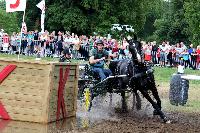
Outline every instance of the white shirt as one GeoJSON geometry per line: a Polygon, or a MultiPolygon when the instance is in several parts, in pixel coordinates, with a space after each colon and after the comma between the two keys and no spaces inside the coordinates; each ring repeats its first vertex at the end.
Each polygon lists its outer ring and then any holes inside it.
{"type": "Polygon", "coordinates": [[[178,67],[178,73],[179,73],[183,74],[184,72],[184,66],[180,65],[178,67]]]}

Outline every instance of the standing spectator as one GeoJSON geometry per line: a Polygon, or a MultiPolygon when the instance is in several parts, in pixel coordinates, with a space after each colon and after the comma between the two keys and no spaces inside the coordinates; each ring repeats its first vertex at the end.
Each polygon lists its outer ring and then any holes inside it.
{"type": "Polygon", "coordinates": [[[188,66],[188,64],[190,68],[194,69],[189,60],[189,51],[188,53],[187,49],[185,49],[184,52],[180,53],[182,54],[183,62],[186,69],[188,66]]]}
{"type": "Polygon", "coordinates": [[[37,51],[39,46],[39,35],[38,30],[35,30],[33,34],[34,39],[33,42],[34,47],[34,51],[37,51]]]}
{"type": "Polygon", "coordinates": [[[171,48],[170,52],[172,52],[172,65],[176,67],[179,65],[176,63],[176,50],[174,44],[171,48]]]}
{"type": "Polygon", "coordinates": [[[157,55],[157,61],[159,65],[160,63],[160,48],[158,46],[157,55]]]}
{"type": "Polygon", "coordinates": [[[165,57],[165,62],[167,65],[171,62],[169,61],[172,60],[172,54],[171,52],[169,56],[169,54],[171,47],[170,43],[168,42],[170,41],[166,41],[166,45],[165,48],[166,46],[165,57]]]}
{"type": "Polygon", "coordinates": [[[157,56],[158,46],[157,46],[155,41],[153,42],[152,43],[152,62],[155,64],[159,63],[157,61],[157,56]]]}
{"type": "Polygon", "coordinates": [[[16,33],[14,31],[11,37],[11,45],[12,49],[11,52],[10,50],[11,54],[15,53],[17,49],[16,48],[17,44],[16,39],[16,33]]]}
{"type": "Polygon", "coordinates": [[[195,66],[196,62],[196,56],[193,54],[195,53],[195,49],[193,48],[193,44],[190,44],[188,51],[189,55],[189,59],[192,66],[195,66]]]}
{"type": "Polygon", "coordinates": [[[63,50],[63,43],[64,39],[61,31],[58,32],[57,42],[57,44],[56,42],[57,48],[58,56],[60,56],[63,50]]]}
{"type": "Polygon", "coordinates": [[[144,54],[145,57],[144,60],[148,62],[151,62],[151,57],[152,59],[151,54],[152,48],[150,43],[148,42],[149,43],[145,46],[144,51],[145,56],[144,54]]]}
{"type": "Polygon", "coordinates": [[[52,58],[55,53],[55,38],[54,40],[55,36],[55,32],[52,32],[49,37],[50,49],[51,56],[52,58]]]}
{"type": "Polygon", "coordinates": [[[165,65],[166,61],[166,52],[167,50],[166,43],[163,41],[161,45],[159,46],[160,48],[160,65],[161,67],[165,67],[166,63],[165,65]]]}
{"type": "Polygon", "coordinates": [[[28,56],[33,55],[34,51],[34,43],[33,45],[34,36],[32,31],[29,31],[28,38],[28,42],[27,49],[28,47],[27,54],[28,56]]]}
{"type": "Polygon", "coordinates": [[[181,53],[183,52],[183,48],[182,48],[180,43],[177,43],[175,48],[176,52],[176,60],[180,65],[182,56],[181,53]]]}
{"type": "Polygon", "coordinates": [[[80,46],[80,41],[78,35],[75,35],[75,37],[72,43],[73,43],[73,57],[74,59],[78,59],[79,55],[78,57],[80,46]]]}
{"type": "Polygon", "coordinates": [[[200,45],[198,45],[196,50],[197,60],[197,69],[199,69],[200,71],[200,45]]]}
{"type": "Polygon", "coordinates": [[[172,46],[170,47],[169,48],[168,59],[170,67],[174,66],[173,65],[173,59],[174,51],[174,47],[172,46]]]}
{"type": "Polygon", "coordinates": [[[23,33],[22,33],[21,46],[21,52],[22,54],[26,54],[26,50],[27,44],[28,43],[27,40],[28,35],[26,31],[23,33]]]}
{"type": "Polygon", "coordinates": [[[8,49],[10,44],[8,43],[10,43],[10,39],[7,33],[4,33],[3,38],[3,51],[8,52],[8,49]]]}

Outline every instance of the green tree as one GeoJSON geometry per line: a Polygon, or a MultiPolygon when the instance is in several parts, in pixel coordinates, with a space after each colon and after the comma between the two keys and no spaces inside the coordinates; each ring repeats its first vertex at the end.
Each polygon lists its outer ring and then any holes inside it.
{"type": "Polygon", "coordinates": [[[146,1],[145,8],[144,8],[146,15],[145,13],[145,18],[146,18],[144,26],[144,30],[142,30],[140,34],[145,40],[149,41],[156,40],[155,35],[153,35],[153,33],[156,29],[154,25],[154,24],[157,19],[161,19],[163,15],[164,11],[165,13],[164,9],[165,9],[164,5],[166,5],[164,1],[162,0],[153,0],[149,1],[146,1]]]}
{"type": "Polygon", "coordinates": [[[196,46],[199,45],[200,39],[200,33],[199,35],[200,31],[200,0],[186,0],[184,5],[185,13],[185,17],[188,24],[189,25],[186,31],[187,31],[187,32],[190,36],[190,38],[189,38],[191,42],[195,44],[196,46]]]}
{"type": "Polygon", "coordinates": [[[111,24],[117,23],[133,25],[136,31],[138,32],[142,30],[145,22],[145,14],[144,10],[145,0],[126,0],[128,1],[120,0],[76,0],[78,1],[66,0],[68,1],[62,0],[58,1],[52,0],[48,0],[47,3],[47,29],[54,30],[69,30],[73,32],[80,33],[84,33],[88,34],[93,32],[97,32],[100,34],[106,34],[110,31],[111,27],[111,24]]]}
{"type": "Polygon", "coordinates": [[[168,40],[172,43],[174,44],[177,42],[183,41],[187,43],[187,45],[189,41],[188,38],[189,37],[187,32],[186,32],[188,25],[185,18],[184,13],[184,0],[172,0],[170,1],[164,1],[164,3],[165,3],[163,7],[165,12],[164,12],[162,17],[161,18],[156,20],[155,23],[156,31],[154,32],[157,37],[158,40],[162,41],[164,41],[160,39],[168,40]]]}
{"type": "Polygon", "coordinates": [[[0,19],[1,17],[0,22],[0,29],[4,29],[6,33],[12,34],[10,33],[14,32],[19,31],[19,28],[17,24],[17,18],[16,13],[7,13],[6,14],[5,9],[1,9],[0,7],[0,19]]]}

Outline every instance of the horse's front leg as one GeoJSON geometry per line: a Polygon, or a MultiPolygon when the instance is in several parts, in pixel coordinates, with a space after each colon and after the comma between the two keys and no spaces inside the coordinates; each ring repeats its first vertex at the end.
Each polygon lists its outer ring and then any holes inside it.
{"type": "Polygon", "coordinates": [[[125,89],[127,88],[123,87],[127,85],[124,85],[122,81],[119,81],[120,91],[122,99],[122,108],[123,112],[127,112],[127,107],[125,93],[125,89]]]}
{"type": "Polygon", "coordinates": [[[146,91],[142,88],[139,89],[139,90],[146,99],[152,104],[153,108],[157,111],[161,118],[165,123],[170,123],[170,119],[169,121],[168,119],[161,110],[159,106],[157,106],[159,105],[155,103],[150,96],[147,91],[146,91]]]}
{"type": "MultiPolygon", "coordinates": [[[[162,107],[161,106],[161,102],[157,89],[155,82],[155,80],[153,76],[151,76],[151,77],[148,84],[151,86],[147,89],[151,90],[152,94],[156,101],[158,106],[159,106],[160,110],[162,107]]],[[[153,113],[155,115],[159,115],[157,111],[155,109],[153,113]]]]}

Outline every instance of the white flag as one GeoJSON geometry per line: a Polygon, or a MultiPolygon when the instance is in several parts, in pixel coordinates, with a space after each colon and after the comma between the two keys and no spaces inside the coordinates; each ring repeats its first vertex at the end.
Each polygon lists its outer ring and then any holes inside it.
{"type": "Polygon", "coordinates": [[[45,0],[43,0],[35,6],[39,7],[37,8],[40,8],[43,12],[45,9],[45,0]]]}
{"type": "Polygon", "coordinates": [[[37,6],[37,7],[41,9],[42,12],[41,17],[41,31],[44,32],[44,28],[45,14],[45,0],[43,0],[35,6],[37,6]]]}
{"type": "Polygon", "coordinates": [[[21,11],[25,11],[26,7],[26,0],[6,0],[6,12],[10,12],[21,11]]]}

